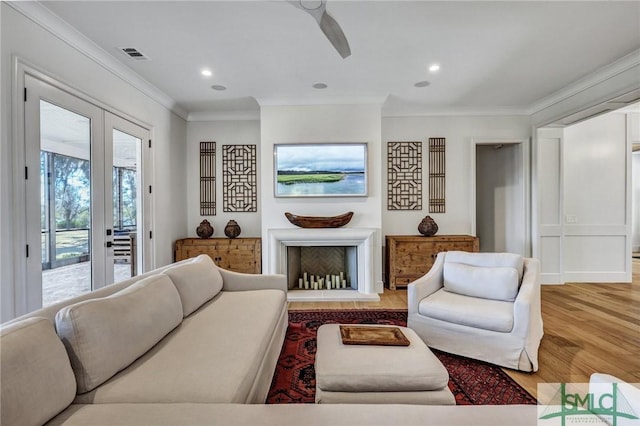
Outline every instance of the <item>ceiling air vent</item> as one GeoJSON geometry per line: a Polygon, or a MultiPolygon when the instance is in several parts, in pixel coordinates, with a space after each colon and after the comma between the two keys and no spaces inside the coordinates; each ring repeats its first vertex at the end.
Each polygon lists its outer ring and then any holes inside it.
{"type": "Polygon", "coordinates": [[[137,60],[149,60],[151,59],[141,52],[136,48],[130,47],[121,47],[120,50],[125,54],[132,59],[137,60]]]}

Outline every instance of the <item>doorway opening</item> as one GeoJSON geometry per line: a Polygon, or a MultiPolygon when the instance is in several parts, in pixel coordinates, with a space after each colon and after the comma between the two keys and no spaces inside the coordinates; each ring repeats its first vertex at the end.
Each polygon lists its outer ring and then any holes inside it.
{"type": "Polygon", "coordinates": [[[524,175],[525,171],[523,140],[475,140],[472,146],[473,171],[472,176],[475,196],[473,210],[473,233],[480,238],[480,252],[508,252],[526,255],[527,226],[526,191],[524,175]]]}
{"type": "Polygon", "coordinates": [[[149,151],[143,141],[150,139],[149,130],[107,110],[72,89],[44,77],[24,72],[24,141],[25,181],[16,183],[17,194],[23,194],[16,201],[16,211],[24,217],[25,240],[16,242],[17,247],[25,245],[23,304],[17,311],[23,313],[121,281],[144,271],[143,263],[149,251],[148,220],[151,199],[150,191],[143,191],[143,182],[150,183],[148,176],[143,180],[143,169],[148,167],[149,151]]]}

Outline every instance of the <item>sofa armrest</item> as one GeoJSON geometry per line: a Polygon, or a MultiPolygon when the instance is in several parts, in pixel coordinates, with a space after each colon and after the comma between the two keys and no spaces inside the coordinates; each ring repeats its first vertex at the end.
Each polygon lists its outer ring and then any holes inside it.
{"type": "Polygon", "coordinates": [[[226,270],[218,267],[223,280],[223,286],[222,291],[246,291],[253,290],[276,289],[281,290],[286,293],[288,285],[287,287],[286,276],[279,274],[272,274],[268,275],[264,274],[252,274],[242,273],[226,270]]]}
{"type": "Polygon", "coordinates": [[[435,292],[443,286],[443,269],[445,254],[445,252],[440,252],[428,273],[408,285],[407,290],[408,314],[417,313],[420,301],[435,292]]]}
{"type": "MultiPolygon", "coordinates": [[[[598,373],[594,373],[590,376],[588,393],[594,397],[593,401],[597,401],[601,408],[607,408],[612,407],[612,411],[616,411],[615,400],[621,403],[621,396],[626,402],[626,413],[637,416],[640,411],[640,385],[637,383],[628,383],[617,377],[608,374],[598,373]]],[[[603,424],[611,425],[615,424],[612,417],[606,413],[598,414],[603,424]]],[[[631,421],[627,424],[637,424],[631,421]]]]}
{"type": "Polygon", "coordinates": [[[517,296],[514,302],[514,324],[513,333],[524,338],[531,337],[534,339],[541,337],[543,333],[543,329],[541,313],[540,276],[539,277],[540,265],[539,260],[527,257],[524,261],[524,271],[522,283],[517,296]]]}

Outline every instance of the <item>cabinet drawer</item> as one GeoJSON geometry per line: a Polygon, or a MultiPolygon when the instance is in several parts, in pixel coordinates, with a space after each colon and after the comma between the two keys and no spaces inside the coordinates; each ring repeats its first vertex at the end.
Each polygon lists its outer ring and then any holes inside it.
{"type": "Polygon", "coordinates": [[[261,239],[257,238],[239,238],[235,239],[219,238],[202,239],[198,238],[187,238],[176,241],[174,257],[178,261],[197,256],[202,254],[206,254],[221,268],[237,272],[248,273],[261,273],[261,239]]]}
{"type": "Polygon", "coordinates": [[[385,260],[386,270],[386,282],[391,290],[397,287],[404,287],[427,273],[433,265],[438,253],[457,250],[462,251],[479,251],[479,241],[477,237],[462,235],[445,235],[433,237],[409,236],[386,236],[386,256],[385,260]]]}
{"type": "Polygon", "coordinates": [[[398,287],[407,287],[411,282],[415,281],[416,278],[412,277],[395,277],[392,281],[391,286],[390,284],[390,289],[395,289],[398,287]]]}

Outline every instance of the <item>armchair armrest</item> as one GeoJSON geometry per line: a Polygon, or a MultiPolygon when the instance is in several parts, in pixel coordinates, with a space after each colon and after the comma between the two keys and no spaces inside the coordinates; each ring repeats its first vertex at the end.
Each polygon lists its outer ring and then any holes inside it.
{"type": "Polygon", "coordinates": [[[222,291],[244,291],[253,290],[276,289],[281,290],[286,293],[287,291],[287,284],[285,275],[279,274],[272,274],[268,275],[262,274],[250,274],[231,271],[220,268],[216,266],[223,278],[223,286],[222,291]]]}
{"type": "Polygon", "coordinates": [[[428,273],[408,285],[407,290],[408,313],[410,314],[418,312],[418,307],[421,300],[438,290],[443,286],[443,269],[445,254],[445,252],[440,252],[428,273]]]}
{"type": "Polygon", "coordinates": [[[522,282],[517,296],[514,302],[514,326],[513,333],[521,337],[542,335],[542,330],[540,284],[539,270],[540,268],[539,260],[527,257],[524,261],[524,272],[522,282]],[[535,333],[529,333],[530,329],[535,330],[535,333]]]}

